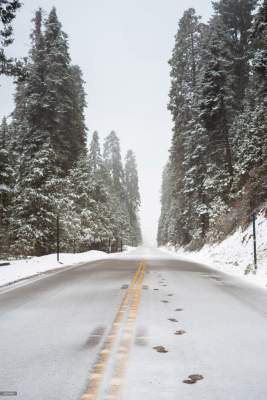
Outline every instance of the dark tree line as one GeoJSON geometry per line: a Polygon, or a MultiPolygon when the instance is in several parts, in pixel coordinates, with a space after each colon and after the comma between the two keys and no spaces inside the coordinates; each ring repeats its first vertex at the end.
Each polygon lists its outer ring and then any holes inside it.
{"type": "MultiPolygon", "coordinates": [[[[94,248],[106,249],[107,242],[123,240],[124,244],[137,245],[142,241],[138,214],[140,203],[137,168],[134,154],[129,150],[124,165],[121,158],[120,143],[115,131],[106,138],[102,154],[98,133],[94,131],[88,149],[87,142],[87,131],[84,115],[86,103],[82,73],[79,67],[71,63],[67,36],[63,31],[54,7],[44,21],[41,8],[36,12],[31,39],[31,49],[24,68],[24,76],[16,83],[15,108],[9,121],[4,117],[0,130],[0,255],[43,255],[56,251],[56,219],[60,217],[61,244],[63,252],[84,251],[94,248]]],[[[8,3],[12,3],[11,13],[19,7],[19,2],[1,2],[4,6],[8,3]]],[[[7,65],[5,60],[1,65],[7,65]]],[[[7,21],[12,21],[11,16],[7,21]]]]}
{"type": "Polygon", "coordinates": [[[203,24],[194,9],[187,10],[179,22],[173,53],[170,61],[171,73],[171,85],[169,107],[173,120],[173,133],[169,160],[163,175],[162,194],[162,210],[158,231],[158,241],[160,245],[170,243],[175,246],[186,246],[191,249],[198,248],[207,242],[221,240],[239,226],[248,222],[252,211],[261,205],[267,198],[267,137],[267,1],[247,0],[222,0],[213,2],[214,14],[208,24],[203,24]]]}

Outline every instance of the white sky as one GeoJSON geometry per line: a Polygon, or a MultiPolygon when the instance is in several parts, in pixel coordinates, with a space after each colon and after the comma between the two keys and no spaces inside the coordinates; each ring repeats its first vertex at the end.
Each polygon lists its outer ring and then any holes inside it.
{"type": "MultiPolygon", "coordinates": [[[[137,156],[142,201],[141,218],[144,239],[147,245],[155,242],[160,211],[160,190],[162,169],[167,160],[171,136],[171,117],[166,107],[168,101],[169,81],[169,67],[167,62],[171,55],[178,21],[185,9],[193,6],[205,21],[211,13],[211,0],[78,0],[74,1],[58,0],[24,0],[24,4],[15,21],[15,41],[8,53],[18,57],[27,55],[31,26],[30,21],[34,14],[34,10],[40,6],[49,11],[55,5],[64,30],[69,35],[70,51],[73,63],[79,65],[83,71],[86,87],[88,106],[86,113],[86,119],[90,134],[97,129],[103,139],[111,130],[115,130],[120,138],[123,154],[131,147],[137,156]]],[[[4,77],[0,77],[1,108],[0,116],[9,114],[13,108],[13,88],[12,81],[4,77]]]]}

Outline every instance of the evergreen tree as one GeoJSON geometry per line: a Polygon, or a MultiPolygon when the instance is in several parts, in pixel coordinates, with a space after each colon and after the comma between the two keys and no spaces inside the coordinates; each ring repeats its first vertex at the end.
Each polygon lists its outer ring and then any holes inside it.
{"type": "Polygon", "coordinates": [[[13,175],[12,169],[10,165],[9,156],[10,137],[9,133],[9,129],[6,118],[4,117],[0,126],[0,181],[2,197],[3,200],[3,194],[5,191],[10,192],[11,190],[13,175]]]}
{"type": "Polygon", "coordinates": [[[126,155],[125,164],[125,179],[127,202],[128,210],[130,222],[131,232],[130,236],[131,236],[132,245],[137,246],[142,242],[140,225],[139,222],[138,213],[140,205],[140,197],[138,177],[137,167],[136,160],[135,156],[132,150],[129,150],[126,155]]]}
{"type": "MultiPolygon", "coordinates": [[[[94,183],[94,198],[97,203],[101,203],[104,210],[102,215],[105,220],[103,224],[109,231],[109,238],[113,237],[112,233],[111,222],[109,224],[108,219],[112,218],[110,214],[111,214],[111,207],[109,204],[109,195],[108,193],[110,189],[110,177],[102,156],[101,151],[98,132],[94,132],[92,138],[89,149],[89,161],[92,180],[94,183]]],[[[102,235],[107,237],[107,234],[102,235]]]]}
{"type": "Polygon", "coordinates": [[[87,155],[81,157],[71,171],[68,180],[68,195],[72,205],[72,220],[76,220],[78,223],[76,226],[78,229],[73,236],[79,251],[84,251],[89,250],[91,243],[94,239],[95,232],[93,225],[93,220],[94,216],[92,210],[95,201],[92,195],[92,185],[93,183],[91,178],[89,161],[87,155]]]}
{"type": "Polygon", "coordinates": [[[198,50],[200,43],[201,36],[200,35],[203,26],[200,22],[200,17],[196,15],[195,9],[189,8],[184,14],[179,23],[178,31],[176,36],[174,49],[169,63],[171,67],[171,87],[168,107],[172,114],[173,121],[176,126],[187,122],[191,115],[191,107],[193,103],[197,78],[197,74],[199,54],[198,50]]]}
{"type": "Polygon", "coordinates": [[[238,187],[239,189],[247,178],[252,167],[256,165],[260,165],[264,160],[266,155],[265,132],[267,127],[266,122],[267,75],[267,47],[266,43],[267,33],[267,5],[264,1],[258,12],[255,16],[253,25],[251,30],[250,43],[251,67],[250,81],[246,92],[244,112],[237,116],[232,130],[234,141],[236,157],[236,168],[239,181],[238,187]]]}
{"type": "Polygon", "coordinates": [[[237,117],[233,126],[233,133],[236,156],[236,188],[235,199],[243,198],[243,202],[248,203],[244,206],[248,215],[265,200],[267,193],[264,181],[267,171],[266,161],[267,153],[266,133],[267,125],[267,43],[267,2],[263,1],[258,11],[255,15],[251,31],[250,42],[251,71],[249,85],[246,92],[244,112],[237,117]]]}
{"type": "Polygon", "coordinates": [[[116,240],[123,239],[126,243],[130,244],[130,220],[127,205],[127,200],[124,171],[122,163],[119,139],[114,131],[112,131],[105,140],[104,145],[104,151],[103,155],[105,167],[108,175],[107,181],[108,183],[110,195],[110,202],[112,210],[113,222],[114,220],[113,229],[113,234],[116,240]]]}
{"type": "Polygon", "coordinates": [[[185,212],[187,212],[187,222],[186,227],[190,232],[192,247],[197,248],[203,244],[207,232],[209,228],[210,214],[210,207],[209,203],[210,193],[206,186],[207,180],[207,173],[209,157],[209,140],[206,129],[201,124],[196,117],[191,122],[188,127],[187,134],[187,138],[185,148],[185,154],[184,167],[185,171],[183,180],[184,196],[187,206],[185,212]]]}
{"type": "Polygon", "coordinates": [[[257,131],[257,138],[262,148],[262,161],[266,161],[267,153],[266,133],[267,125],[267,111],[266,113],[267,105],[267,1],[264,0],[255,19],[252,29],[252,33],[251,37],[252,43],[251,43],[253,55],[252,61],[254,89],[255,97],[255,106],[252,123],[252,130],[253,132],[257,131]]]}
{"type": "Polygon", "coordinates": [[[56,153],[59,167],[65,172],[69,169],[78,158],[84,149],[86,136],[85,132],[83,111],[85,106],[84,93],[82,87],[82,79],[80,71],[77,67],[70,67],[70,58],[68,48],[67,36],[63,31],[57,16],[55,8],[53,8],[45,22],[44,44],[45,52],[45,65],[44,86],[45,90],[42,97],[45,115],[43,126],[49,133],[52,146],[56,153]]]}
{"type": "Polygon", "coordinates": [[[169,162],[165,167],[162,175],[161,198],[161,213],[159,221],[158,228],[157,240],[158,246],[166,245],[170,241],[171,235],[169,231],[170,225],[169,226],[170,217],[169,217],[172,198],[172,193],[171,188],[172,186],[170,176],[171,178],[170,164],[169,166],[169,162]]]}
{"type": "Polygon", "coordinates": [[[140,203],[137,172],[134,155],[130,152],[127,157],[127,189],[126,178],[121,159],[120,144],[117,136],[113,131],[106,140],[103,160],[100,147],[98,133],[94,132],[88,153],[86,148],[87,134],[84,117],[84,111],[86,104],[83,79],[79,66],[71,66],[67,38],[58,20],[55,8],[53,8],[43,26],[42,9],[37,10],[34,20],[34,28],[31,36],[32,44],[26,66],[27,72],[24,80],[16,83],[15,107],[9,127],[4,119],[0,129],[0,159],[1,221],[0,237],[3,231],[10,244],[10,252],[19,256],[45,255],[56,251],[57,217],[60,221],[61,250],[67,251],[84,251],[94,248],[107,249],[108,242],[122,239],[126,245],[135,234],[136,243],[140,241],[141,235],[137,214],[140,203]],[[130,209],[134,220],[130,221],[130,209]]]}
{"type": "Polygon", "coordinates": [[[84,89],[84,81],[82,76],[82,72],[79,66],[75,65],[76,66],[70,66],[71,77],[72,93],[72,109],[70,131],[71,146],[74,160],[85,154],[87,139],[87,129],[85,125],[85,120],[84,111],[86,107],[86,95],[84,89]]]}
{"type": "Polygon", "coordinates": [[[27,84],[25,80],[16,84],[15,95],[15,108],[12,114],[12,119],[10,123],[10,155],[11,163],[15,171],[17,171],[20,163],[21,156],[23,149],[23,145],[24,137],[26,137],[28,129],[28,125],[26,115],[26,94],[27,84]]]}
{"type": "MultiPolygon", "coordinates": [[[[31,254],[40,255],[49,253],[54,246],[55,241],[56,201],[57,190],[55,184],[55,180],[59,172],[56,161],[57,159],[51,142],[50,133],[47,127],[47,118],[45,97],[46,87],[45,83],[46,65],[46,51],[44,39],[41,29],[42,11],[38,10],[35,17],[35,25],[32,37],[32,48],[28,65],[28,73],[26,82],[23,86],[23,94],[22,98],[25,102],[24,109],[23,124],[24,132],[20,129],[19,133],[23,135],[21,142],[21,151],[20,164],[18,169],[14,200],[11,207],[11,229],[10,234],[14,243],[13,250],[18,254],[31,254]]],[[[17,109],[19,113],[19,104],[17,109]]]]}
{"type": "Polygon", "coordinates": [[[173,200],[170,204],[170,210],[168,214],[169,222],[169,240],[174,245],[178,244],[183,245],[188,243],[192,240],[187,225],[188,216],[190,212],[190,205],[185,197],[184,189],[185,159],[186,156],[185,151],[188,133],[188,127],[194,115],[194,108],[198,77],[200,57],[200,49],[202,38],[202,33],[205,29],[194,9],[190,8],[184,14],[179,23],[178,31],[175,40],[175,45],[170,62],[171,70],[171,83],[170,98],[168,107],[171,112],[174,125],[172,141],[170,152],[170,161],[169,165],[171,178],[173,200]]]}
{"type": "MultiPolygon", "coordinates": [[[[12,221],[10,234],[15,242],[13,250],[19,253],[42,255],[55,250],[55,235],[56,219],[59,212],[59,206],[63,200],[63,193],[62,180],[67,171],[85,150],[86,140],[86,132],[84,120],[85,97],[80,69],[76,67],[71,67],[66,36],[62,31],[54,7],[45,24],[45,34],[42,30],[42,9],[37,10],[34,21],[35,25],[32,35],[32,47],[27,67],[27,76],[26,81],[18,85],[14,118],[13,129],[18,140],[18,146],[21,153],[15,189],[16,194],[11,209],[12,221]]],[[[69,209],[69,204],[65,204],[65,209],[69,209]]]]}
{"type": "Polygon", "coordinates": [[[264,102],[263,106],[266,106],[267,88],[267,27],[267,1],[264,0],[258,12],[255,17],[254,23],[251,30],[251,45],[253,57],[252,59],[253,71],[253,78],[255,86],[255,96],[258,102],[264,102]]]}
{"type": "Polygon", "coordinates": [[[206,59],[201,71],[199,87],[200,85],[199,101],[200,117],[204,127],[205,127],[209,138],[210,152],[208,174],[211,179],[211,191],[213,188],[213,184],[212,180],[221,182],[221,189],[217,189],[217,194],[220,194],[220,190],[222,196],[228,191],[233,179],[233,165],[232,154],[229,139],[229,131],[234,115],[234,94],[232,90],[232,63],[230,51],[225,45],[227,42],[227,35],[219,19],[215,19],[210,29],[210,37],[206,47],[203,51],[203,59],[206,59]]]}
{"type": "Polygon", "coordinates": [[[94,174],[95,175],[99,174],[103,174],[103,170],[104,166],[102,157],[100,145],[98,132],[95,131],[93,134],[89,150],[89,157],[90,167],[94,174]]]}
{"type": "Polygon", "coordinates": [[[110,181],[115,193],[119,196],[121,200],[125,200],[125,180],[123,167],[122,163],[120,146],[120,142],[118,137],[114,131],[112,131],[105,140],[104,147],[104,155],[103,153],[105,165],[108,172],[110,181]]]}
{"type": "Polygon", "coordinates": [[[48,254],[56,251],[56,218],[58,210],[57,204],[60,197],[60,191],[55,178],[57,175],[55,168],[55,155],[49,142],[38,145],[38,150],[34,153],[34,158],[30,158],[30,154],[26,151],[23,155],[18,180],[14,192],[14,198],[11,207],[10,230],[11,239],[13,243],[11,247],[13,254],[36,255],[38,256],[48,254]]]}
{"type": "Polygon", "coordinates": [[[89,152],[89,160],[92,184],[92,195],[95,202],[93,210],[94,218],[94,238],[101,242],[115,239],[113,224],[117,221],[113,221],[113,217],[112,202],[110,201],[109,188],[108,172],[105,167],[101,152],[98,133],[94,132],[90,145],[89,152]]]}
{"type": "Polygon", "coordinates": [[[231,40],[231,49],[233,65],[233,71],[234,79],[232,83],[235,95],[235,103],[237,108],[242,108],[242,103],[248,83],[249,77],[249,37],[253,16],[253,12],[259,0],[220,0],[212,2],[217,16],[221,19],[224,26],[225,32],[227,32],[231,40]]]}
{"type": "Polygon", "coordinates": [[[8,208],[12,199],[13,188],[14,180],[14,171],[11,165],[9,154],[9,128],[7,123],[5,116],[0,127],[0,244],[0,255],[7,251],[7,247],[8,243],[7,238],[7,234],[9,223],[8,208]]]}
{"type": "Polygon", "coordinates": [[[10,76],[18,76],[23,78],[24,74],[23,67],[23,62],[17,60],[12,58],[8,58],[5,52],[5,48],[11,44],[12,44],[14,40],[13,35],[13,30],[12,23],[16,16],[16,13],[22,4],[20,0],[2,0],[0,3],[0,75],[3,74],[10,76]]]}
{"type": "MultiPolygon", "coordinates": [[[[172,114],[174,126],[168,166],[164,172],[162,188],[162,209],[159,223],[158,242],[193,248],[202,246],[206,241],[220,239],[233,230],[238,224],[238,218],[242,213],[234,209],[234,204],[242,199],[243,193],[253,186],[249,177],[252,173],[255,181],[258,172],[258,182],[263,182],[266,154],[265,134],[266,126],[266,39],[265,35],[266,21],[266,1],[264,0],[255,17],[254,12],[258,0],[219,0],[213,2],[215,14],[208,25],[201,24],[193,9],[187,10],[180,21],[171,62],[171,86],[169,108],[172,114]],[[255,164],[262,167],[255,170],[255,164]]],[[[264,199],[264,190],[260,188],[257,202],[246,193],[250,203],[249,207],[244,205],[244,214],[249,213],[258,201],[264,199]]]]}

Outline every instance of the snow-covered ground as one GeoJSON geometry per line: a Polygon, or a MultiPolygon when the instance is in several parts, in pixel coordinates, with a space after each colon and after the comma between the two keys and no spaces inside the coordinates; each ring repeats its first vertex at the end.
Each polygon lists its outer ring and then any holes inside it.
{"type": "MultiPolygon", "coordinates": [[[[6,266],[0,266],[0,287],[7,285],[11,283],[21,281],[30,277],[36,276],[44,273],[50,271],[50,272],[54,270],[69,266],[79,265],[79,264],[84,262],[88,262],[100,259],[104,259],[109,256],[105,253],[100,251],[91,251],[87,252],[75,254],[60,253],[60,263],[57,262],[57,258],[56,254],[51,254],[46,256],[38,257],[34,257],[27,259],[16,260],[10,261],[10,265],[6,266]]],[[[0,260],[0,264],[6,262],[5,260],[0,260]]]]}
{"type": "MultiPolygon", "coordinates": [[[[253,273],[254,266],[253,245],[253,230],[252,223],[244,232],[240,229],[219,244],[213,245],[206,245],[200,251],[192,252],[186,252],[182,249],[177,250],[175,253],[180,257],[192,260],[209,265],[216,269],[229,274],[242,277],[247,281],[253,282],[258,285],[265,287],[267,286],[267,220],[262,213],[257,218],[256,228],[257,238],[258,269],[256,274],[253,273]]],[[[174,249],[169,248],[165,251],[169,251],[173,254],[174,249]]]]}

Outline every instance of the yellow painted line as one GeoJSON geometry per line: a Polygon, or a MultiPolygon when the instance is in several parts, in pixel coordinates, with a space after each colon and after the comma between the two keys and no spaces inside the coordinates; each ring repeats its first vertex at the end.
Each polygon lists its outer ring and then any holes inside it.
{"type": "MultiPolygon", "coordinates": [[[[124,334],[120,343],[122,352],[118,358],[117,354],[117,361],[114,374],[110,384],[110,388],[105,400],[119,400],[123,384],[126,371],[127,363],[129,358],[130,352],[132,345],[134,329],[134,325],[137,315],[138,307],[141,301],[142,287],[143,282],[145,273],[145,265],[143,264],[138,278],[137,279],[137,285],[134,292],[133,299],[131,304],[130,309],[126,323],[126,326],[124,330],[124,334]]],[[[120,347],[119,350],[120,353],[120,347]]]]}
{"type": "MultiPolygon", "coordinates": [[[[122,373],[125,368],[125,354],[129,353],[131,338],[133,330],[132,322],[136,316],[138,300],[141,296],[141,286],[144,278],[144,262],[141,262],[135,274],[118,310],[111,328],[111,330],[105,341],[104,345],[99,353],[97,362],[94,366],[89,378],[88,388],[81,398],[81,400],[96,400],[98,395],[114,344],[117,339],[121,327],[122,321],[125,319],[129,306],[131,298],[132,302],[127,320],[124,334],[124,338],[118,350],[119,350],[117,357],[120,357],[119,367],[116,371],[116,375],[111,383],[111,388],[114,387],[119,388],[121,385],[121,380],[118,375],[122,376],[122,373]],[[140,291],[140,295],[137,296],[137,291],[140,291]],[[117,373],[121,370],[120,374],[117,373]]],[[[108,399],[112,399],[112,393],[108,399]]]]}

